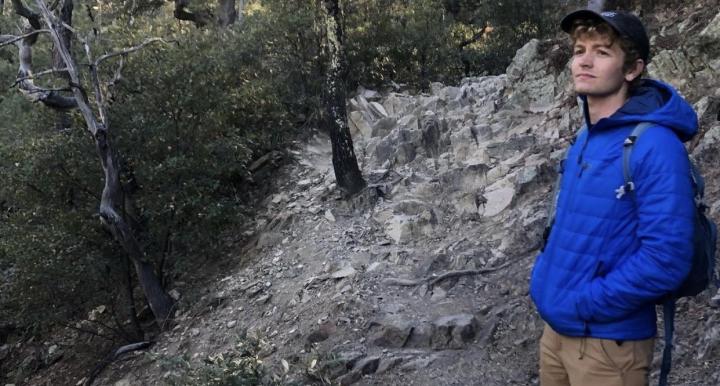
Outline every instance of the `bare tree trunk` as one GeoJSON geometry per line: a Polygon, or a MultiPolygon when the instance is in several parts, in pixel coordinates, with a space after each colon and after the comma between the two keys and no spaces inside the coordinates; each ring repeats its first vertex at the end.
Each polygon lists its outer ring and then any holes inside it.
{"type": "Polygon", "coordinates": [[[211,21],[212,17],[208,10],[204,10],[193,12],[188,11],[187,7],[189,4],[189,0],[174,0],[175,7],[174,12],[174,17],[179,20],[184,20],[193,22],[197,28],[203,27],[211,21]]]}
{"type": "Polygon", "coordinates": [[[234,23],[237,19],[238,13],[235,7],[237,2],[234,0],[219,0],[219,4],[218,11],[219,13],[218,18],[218,22],[221,27],[226,27],[234,23]]]}
{"type": "Polygon", "coordinates": [[[133,294],[133,286],[130,263],[130,259],[126,257],[124,258],[123,271],[126,282],[124,288],[127,304],[127,312],[132,326],[135,334],[138,338],[142,337],[142,329],[138,320],[137,316],[137,312],[135,304],[135,298],[133,294]]]}
{"type": "Polygon", "coordinates": [[[122,206],[124,201],[117,156],[112,146],[109,130],[109,122],[97,72],[98,61],[93,61],[87,42],[84,46],[90,65],[90,77],[94,88],[99,120],[89,104],[87,92],[82,86],[77,64],[69,49],[62,40],[62,31],[58,30],[58,22],[43,0],[35,0],[54,44],[64,64],[71,82],[73,95],[79,109],[87,125],[87,129],[93,137],[103,170],[105,183],[101,198],[99,213],[102,220],[128,255],[134,265],[141,286],[158,325],[162,328],[171,316],[174,301],[164,290],[158,277],[155,273],[151,263],[146,261],[144,253],[122,213],[122,206]]]}
{"type": "Polygon", "coordinates": [[[159,326],[163,327],[171,315],[173,304],[172,298],[166,293],[161,284],[159,277],[155,273],[152,264],[146,261],[144,254],[128,223],[119,209],[123,202],[123,191],[119,176],[117,157],[112,148],[107,127],[98,124],[92,116],[93,123],[88,126],[95,126],[94,136],[98,153],[105,173],[105,186],[103,190],[99,212],[102,220],[129,256],[134,266],[141,286],[151,309],[159,326]]]}
{"type": "MultiPolygon", "coordinates": [[[[60,131],[71,127],[71,123],[70,112],[66,110],[55,110],[56,117],[55,122],[55,128],[60,131]]],[[[72,16],[74,5],[72,0],[66,0],[61,10],[59,19],[67,26],[72,26],[72,16]]],[[[69,49],[71,49],[71,32],[63,26],[57,26],[63,44],[69,49]]],[[[64,63],[56,47],[53,47],[53,68],[59,70],[65,67],[64,63]]],[[[64,78],[69,80],[66,71],[60,74],[64,78]]]]}
{"type": "MultiPolygon", "coordinates": [[[[242,11],[246,3],[246,0],[218,0],[217,15],[215,15],[207,8],[189,12],[188,7],[191,0],[173,0],[175,6],[174,13],[174,17],[179,20],[191,21],[196,27],[201,28],[213,23],[223,28],[225,28],[237,22],[242,15],[242,11]],[[238,1],[239,5],[240,13],[238,13],[237,8],[238,1]]],[[[203,3],[199,1],[196,3],[203,3]]]]}
{"type": "Polygon", "coordinates": [[[325,105],[327,113],[327,119],[332,145],[332,160],[337,183],[342,190],[351,195],[360,192],[366,185],[358,166],[352,140],[347,122],[346,99],[346,94],[344,82],[347,67],[343,41],[343,31],[339,4],[339,0],[322,0],[324,6],[320,7],[323,14],[323,20],[326,31],[326,38],[322,47],[327,54],[328,64],[326,76],[325,105]]]}

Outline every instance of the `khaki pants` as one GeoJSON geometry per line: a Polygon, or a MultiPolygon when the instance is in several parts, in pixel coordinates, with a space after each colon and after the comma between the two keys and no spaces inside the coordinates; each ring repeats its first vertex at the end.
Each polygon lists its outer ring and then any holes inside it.
{"type": "Polygon", "coordinates": [[[648,386],[648,375],[652,360],[654,345],[654,338],[636,341],[625,341],[620,344],[613,340],[590,338],[577,338],[560,335],[546,324],[540,343],[540,386],[648,386]]]}

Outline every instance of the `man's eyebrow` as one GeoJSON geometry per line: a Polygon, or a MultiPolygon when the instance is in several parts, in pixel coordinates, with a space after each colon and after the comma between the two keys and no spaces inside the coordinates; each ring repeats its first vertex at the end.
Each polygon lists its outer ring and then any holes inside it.
{"type": "MultiPolygon", "coordinates": [[[[598,43],[590,45],[590,48],[608,48],[612,47],[612,43],[598,43]]],[[[580,43],[575,43],[573,46],[573,48],[585,48],[588,46],[580,43]]]]}

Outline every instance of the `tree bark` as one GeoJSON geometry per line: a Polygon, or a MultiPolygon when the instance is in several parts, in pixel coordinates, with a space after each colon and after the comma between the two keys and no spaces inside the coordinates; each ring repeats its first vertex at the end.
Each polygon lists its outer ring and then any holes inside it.
{"type": "Polygon", "coordinates": [[[174,17],[179,20],[192,21],[197,28],[203,27],[209,23],[212,17],[208,10],[204,10],[195,12],[191,12],[186,9],[190,0],[174,0],[175,7],[174,12],[174,17]]]}
{"type": "MultiPolygon", "coordinates": [[[[71,127],[71,123],[70,112],[66,110],[56,110],[55,128],[60,131],[71,127]]],[[[72,16],[74,5],[72,0],[66,0],[63,4],[59,18],[65,25],[72,26],[72,16]]],[[[58,28],[62,42],[70,50],[71,48],[71,31],[61,25],[56,28],[58,28]]],[[[64,68],[64,63],[56,47],[53,47],[53,68],[57,70],[64,68]]],[[[61,76],[67,80],[68,78],[67,74],[63,72],[61,76]]]]}
{"type": "Polygon", "coordinates": [[[225,28],[237,22],[241,16],[246,0],[218,0],[217,15],[215,15],[208,9],[204,9],[192,12],[187,9],[191,0],[173,0],[175,6],[174,13],[174,17],[179,20],[189,21],[195,24],[196,27],[201,28],[214,23],[220,27],[225,28]],[[237,10],[237,3],[239,3],[240,14],[237,10]]]}
{"type": "MultiPolygon", "coordinates": [[[[219,13],[218,16],[218,23],[220,27],[227,27],[232,24],[237,20],[238,14],[236,7],[236,0],[219,0],[219,5],[218,9],[219,13]]],[[[242,0],[241,1],[242,6],[242,0]]]]}
{"type": "Polygon", "coordinates": [[[338,0],[322,0],[324,4],[321,8],[326,34],[323,46],[328,62],[326,73],[324,102],[326,111],[326,117],[332,145],[332,158],[334,171],[338,187],[348,194],[352,195],[362,190],[366,184],[359,169],[347,121],[346,100],[346,94],[344,82],[347,69],[346,59],[343,42],[343,30],[341,20],[341,11],[338,0]]]}

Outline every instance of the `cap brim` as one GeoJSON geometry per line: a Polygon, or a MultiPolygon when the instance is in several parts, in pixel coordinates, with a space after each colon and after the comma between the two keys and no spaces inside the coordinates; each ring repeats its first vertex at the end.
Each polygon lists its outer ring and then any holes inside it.
{"type": "Polygon", "coordinates": [[[573,25],[573,22],[577,19],[590,19],[605,20],[600,14],[590,10],[579,10],[569,14],[563,18],[560,24],[562,30],[567,33],[570,33],[573,25]]]}

